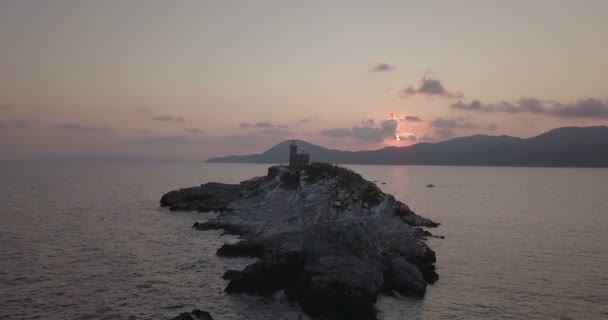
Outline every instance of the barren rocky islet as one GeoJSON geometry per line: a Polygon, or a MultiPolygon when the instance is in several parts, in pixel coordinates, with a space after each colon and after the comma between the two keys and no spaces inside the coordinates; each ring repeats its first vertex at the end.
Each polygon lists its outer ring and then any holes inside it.
{"type": "Polygon", "coordinates": [[[315,163],[302,168],[296,169],[285,166],[269,167],[267,175],[243,181],[238,185],[211,183],[170,192],[162,197],[161,204],[175,210],[222,211],[217,217],[202,223],[195,223],[194,228],[201,230],[223,229],[227,232],[241,235],[244,240],[235,244],[227,244],[218,250],[218,256],[252,256],[260,259],[241,271],[229,270],[223,276],[231,281],[225,290],[230,293],[248,293],[268,296],[282,290],[308,312],[323,314],[330,312],[337,318],[375,318],[373,306],[381,292],[388,293],[395,291],[405,295],[423,297],[427,284],[437,280],[434,263],[436,254],[423,242],[430,233],[418,227],[437,227],[438,223],[415,214],[407,205],[384,193],[374,184],[349,169],[322,163],[315,163]]]}

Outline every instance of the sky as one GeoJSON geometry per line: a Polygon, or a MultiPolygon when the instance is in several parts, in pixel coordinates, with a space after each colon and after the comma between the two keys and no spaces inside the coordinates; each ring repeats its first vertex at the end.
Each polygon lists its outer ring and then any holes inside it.
{"type": "Polygon", "coordinates": [[[377,149],[389,145],[403,146],[421,142],[434,142],[471,134],[508,135],[528,138],[556,127],[608,125],[608,1],[513,0],[427,1],[292,1],[115,0],[0,0],[0,159],[62,158],[99,156],[200,159],[223,155],[261,152],[282,141],[296,138],[335,149],[350,150],[377,149]]]}

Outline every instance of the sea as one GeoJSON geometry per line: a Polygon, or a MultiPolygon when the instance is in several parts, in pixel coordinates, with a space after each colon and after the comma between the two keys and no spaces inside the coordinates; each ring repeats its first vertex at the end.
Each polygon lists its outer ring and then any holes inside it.
{"type": "MultiPolygon", "coordinates": [[[[220,231],[195,231],[190,226],[213,217],[213,213],[172,212],[159,207],[159,198],[168,191],[212,181],[234,183],[266,173],[268,164],[210,164],[197,162],[119,160],[0,162],[0,319],[168,319],[195,308],[209,311],[215,319],[306,319],[297,306],[291,304],[281,292],[269,298],[225,294],[226,281],[220,278],[225,270],[243,268],[254,260],[243,258],[219,258],[214,253],[223,243],[238,241],[237,236],[221,235],[220,231]]],[[[411,209],[442,224],[431,232],[446,239],[429,238],[428,243],[437,255],[438,282],[429,286],[423,299],[381,295],[377,303],[379,319],[608,319],[608,169],[414,166],[369,166],[347,165],[368,180],[375,180],[381,189],[409,205],[411,209]],[[426,188],[431,182],[436,188],[426,188]]]]}

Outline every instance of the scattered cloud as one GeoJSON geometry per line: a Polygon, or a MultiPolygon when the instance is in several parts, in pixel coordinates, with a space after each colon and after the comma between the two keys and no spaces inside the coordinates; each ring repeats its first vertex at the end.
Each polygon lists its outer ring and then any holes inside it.
{"type": "Polygon", "coordinates": [[[401,135],[399,136],[399,140],[406,141],[408,140],[412,142],[416,142],[420,139],[415,135],[411,134],[407,135],[401,135]]]}
{"type": "Polygon", "coordinates": [[[274,125],[267,121],[263,121],[265,122],[256,123],[255,126],[261,128],[270,128],[274,127],[274,125]]]}
{"type": "Polygon", "coordinates": [[[108,127],[102,126],[91,126],[78,123],[67,123],[57,126],[57,130],[58,129],[66,131],[86,133],[106,133],[111,131],[108,127]]]}
{"type": "Polygon", "coordinates": [[[204,130],[203,130],[196,128],[190,128],[186,129],[187,134],[188,133],[192,133],[197,134],[204,133],[204,130]]]}
{"type": "Polygon", "coordinates": [[[584,100],[580,100],[572,104],[567,105],[563,105],[559,104],[553,111],[552,109],[552,114],[559,117],[568,118],[608,118],[608,103],[597,99],[589,98],[584,100]]]}
{"type": "Polygon", "coordinates": [[[566,104],[554,101],[541,100],[536,98],[522,98],[514,102],[503,101],[499,103],[491,104],[485,104],[477,100],[474,100],[468,103],[464,103],[460,101],[451,105],[452,109],[489,113],[527,114],[542,115],[547,115],[562,118],[569,118],[608,119],[608,102],[593,98],[589,98],[566,104]]]}
{"type": "Polygon", "coordinates": [[[403,117],[403,120],[409,122],[423,122],[423,121],[419,116],[415,115],[407,115],[403,117]]]}
{"type": "Polygon", "coordinates": [[[440,117],[438,117],[430,122],[430,126],[434,128],[454,130],[455,129],[474,129],[480,127],[472,122],[471,122],[464,118],[460,118],[454,119],[455,118],[447,119],[440,117]]]}
{"type": "Polygon", "coordinates": [[[451,92],[446,90],[442,83],[438,80],[425,77],[420,80],[420,85],[417,89],[412,86],[407,87],[401,91],[401,97],[409,97],[415,95],[421,95],[434,96],[446,98],[457,98],[462,99],[464,95],[460,92],[451,92]]]}
{"type": "Polygon", "coordinates": [[[311,117],[302,118],[297,120],[297,122],[302,123],[306,123],[318,120],[320,120],[320,117],[317,115],[315,115],[311,117]]]}
{"type": "MultiPolygon", "coordinates": [[[[426,133],[419,137],[418,140],[420,142],[437,142],[441,139],[436,136],[437,135],[432,135],[428,133],[426,133]]],[[[446,133],[450,133],[448,132],[443,132],[446,133]]]]}
{"type": "Polygon", "coordinates": [[[344,138],[352,136],[352,129],[346,128],[333,128],[331,129],[325,129],[320,132],[321,135],[336,138],[344,138]]]}
{"type": "Polygon", "coordinates": [[[356,126],[352,128],[352,137],[359,141],[366,142],[383,142],[384,138],[383,128],[365,126],[361,127],[356,126]]]}
{"type": "Polygon", "coordinates": [[[335,128],[322,130],[319,134],[326,136],[337,138],[351,138],[363,142],[382,142],[386,139],[396,139],[396,132],[398,125],[398,121],[392,119],[381,121],[378,125],[371,125],[355,126],[351,128],[335,128]]]}
{"type": "Polygon", "coordinates": [[[241,123],[240,122],[239,127],[246,128],[273,128],[277,127],[282,128],[287,128],[287,126],[283,125],[277,125],[273,124],[268,121],[260,121],[262,122],[252,123],[246,123],[248,122],[241,123]]]}
{"type": "Polygon", "coordinates": [[[378,63],[373,67],[371,71],[374,72],[389,72],[394,70],[397,68],[393,65],[391,65],[387,63],[378,63]]]}
{"type": "Polygon", "coordinates": [[[390,120],[385,120],[380,123],[380,127],[381,127],[385,137],[395,137],[395,133],[397,130],[398,125],[398,121],[393,119],[388,119],[390,120]]]}
{"type": "Polygon", "coordinates": [[[135,110],[137,111],[135,112],[140,113],[146,114],[151,113],[149,112],[151,111],[146,108],[139,108],[135,110]]]}
{"type": "Polygon", "coordinates": [[[486,124],[480,124],[476,123],[467,117],[455,118],[446,118],[438,117],[429,122],[429,131],[424,134],[419,140],[425,142],[435,142],[456,137],[460,135],[462,130],[466,131],[467,130],[475,129],[489,131],[493,131],[497,129],[498,125],[494,123],[486,124]]]}
{"type": "Polygon", "coordinates": [[[176,117],[168,115],[158,115],[160,116],[155,116],[151,117],[152,120],[164,122],[185,122],[185,119],[181,117],[176,117]]]}
{"type": "Polygon", "coordinates": [[[474,111],[492,112],[493,111],[493,107],[489,106],[483,106],[481,102],[477,100],[473,100],[473,101],[467,104],[460,101],[451,105],[452,108],[461,110],[474,111]]]}

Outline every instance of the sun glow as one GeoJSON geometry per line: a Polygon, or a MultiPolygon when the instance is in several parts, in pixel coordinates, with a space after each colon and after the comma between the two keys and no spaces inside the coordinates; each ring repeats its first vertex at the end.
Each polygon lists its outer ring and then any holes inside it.
{"type": "Polygon", "coordinates": [[[408,121],[407,117],[416,117],[411,115],[403,114],[388,113],[385,120],[392,120],[396,121],[397,125],[394,134],[394,138],[385,139],[384,143],[385,145],[394,146],[405,146],[413,144],[420,140],[420,131],[422,125],[422,121],[408,121]]]}

